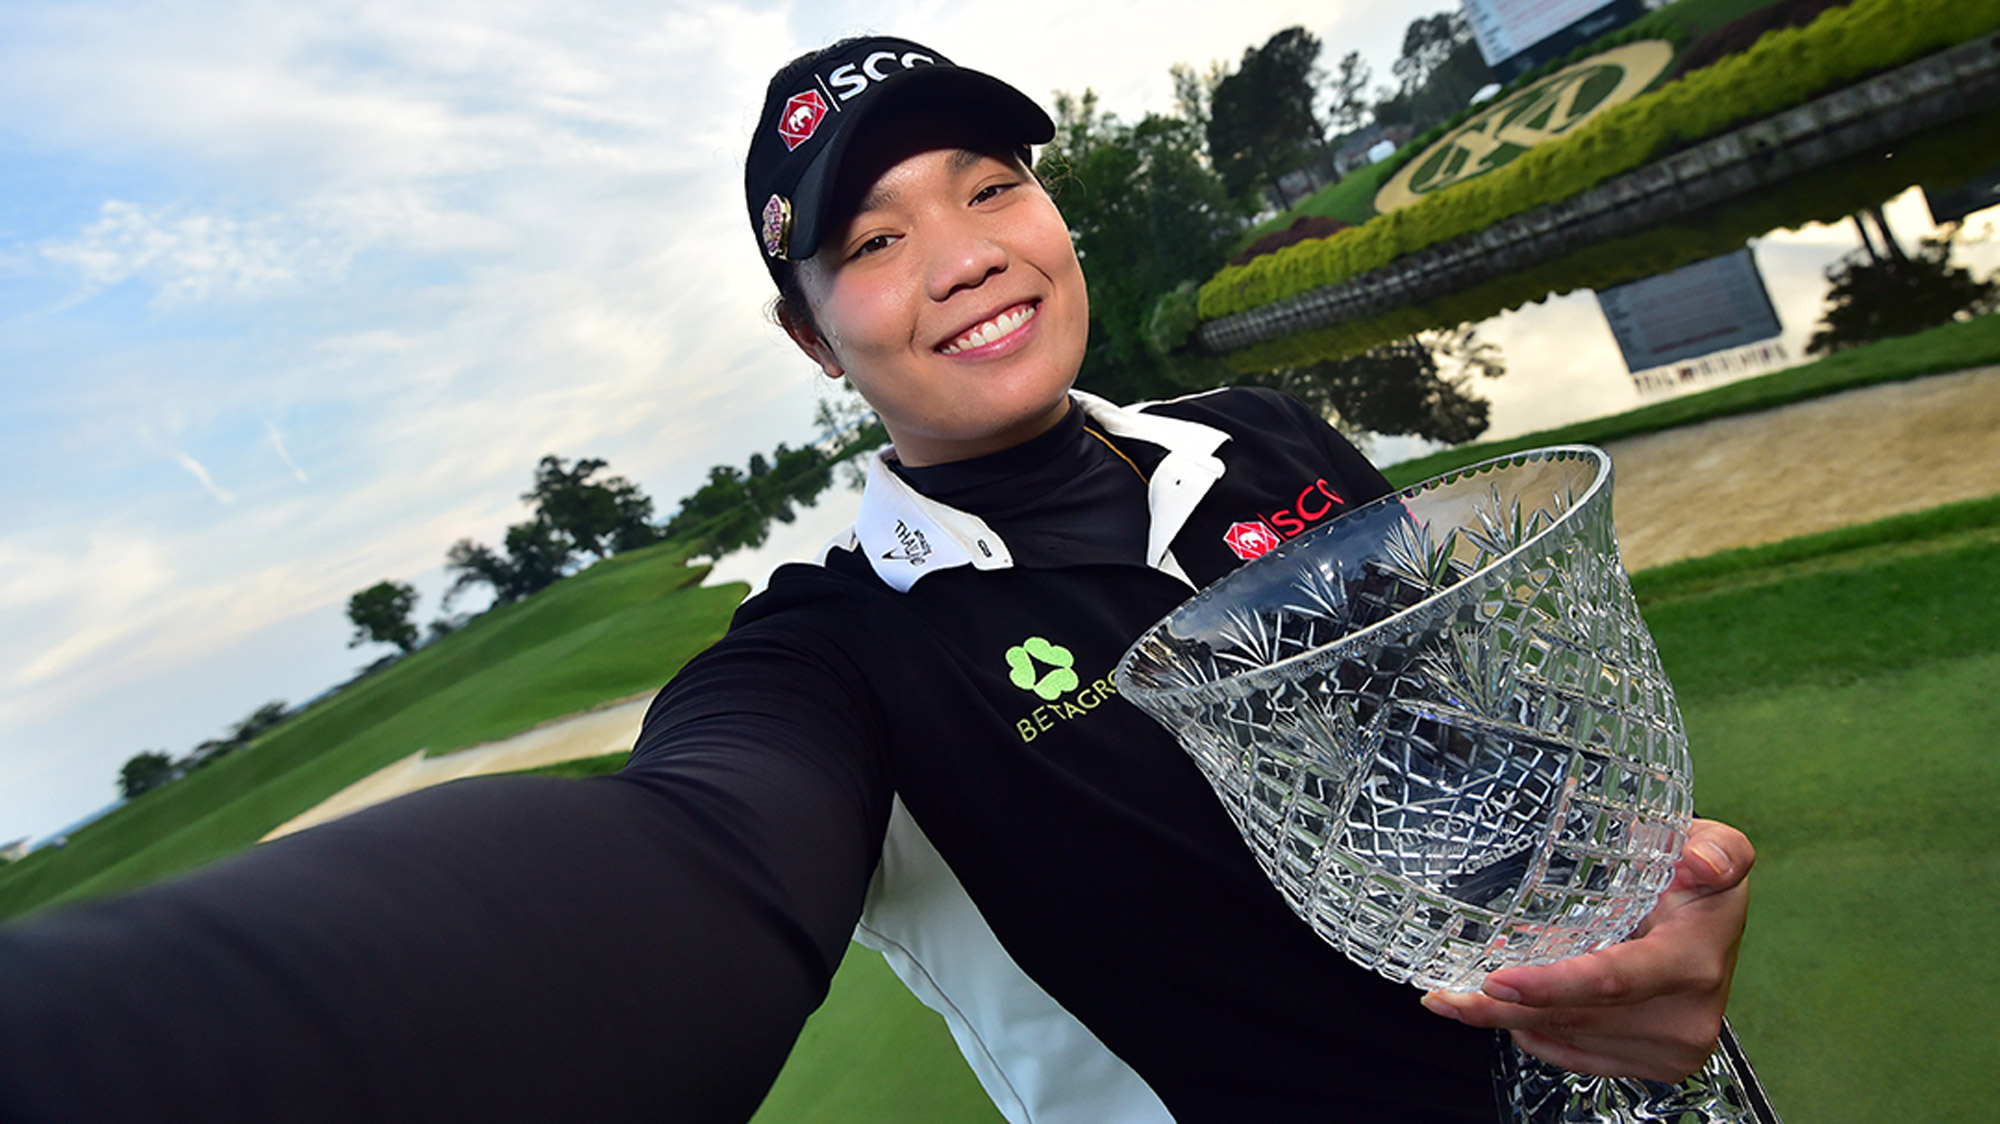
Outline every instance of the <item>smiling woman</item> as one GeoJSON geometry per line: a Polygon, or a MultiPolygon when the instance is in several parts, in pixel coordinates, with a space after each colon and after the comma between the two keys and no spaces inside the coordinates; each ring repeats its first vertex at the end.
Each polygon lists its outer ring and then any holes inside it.
{"type": "Polygon", "coordinates": [[[1026,148],[1053,135],[1051,119],[1017,90],[905,39],[844,40],[789,64],[770,83],[746,167],[746,203],[792,339],[826,375],[850,379],[883,417],[894,444],[874,458],[857,520],[813,565],[786,566],[657,697],[622,773],[588,780],[486,778],[445,785],[278,841],[186,880],[0,929],[0,1119],[69,1121],[747,1119],[854,936],[942,1016],[1003,1116],[1052,1124],[1327,1119],[1492,1120],[1489,1026],[1510,1028],[1528,1051],[1583,1072],[1680,1078],[1714,1048],[1742,923],[1749,844],[1720,824],[1697,827],[1672,889],[1633,941],[1587,958],[1493,974],[1484,995],[1418,997],[1352,965],[1291,913],[1171,734],[1119,698],[1108,674],[1133,639],[1189,596],[1261,552],[1390,490],[1350,444],[1294,399],[1243,390],[1125,408],[1072,390],[1088,332],[1087,291],[1061,215],[1028,170],[1026,148]]]}
{"type": "Polygon", "coordinates": [[[917,466],[963,460],[1011,447],[1050,429],[1068,410],[1067,391],[1081,362],[1089,324],[1085,282],[1059,212],[1017,154],[997,143],[984,150],[946,147],[964,134],[946,110],[921,105],[893,114],[848,153],[848,162],[871,188],[849,214],[835,213],[833,237],[797,269],[809,316],[787,304],[781,314],[788,331],[829,377],[846,377],[878,411],[904,465],[917,466]]]}

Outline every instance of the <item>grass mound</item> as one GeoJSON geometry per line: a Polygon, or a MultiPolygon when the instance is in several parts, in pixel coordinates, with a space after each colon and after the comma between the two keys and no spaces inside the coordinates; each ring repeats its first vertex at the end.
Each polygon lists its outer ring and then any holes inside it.
{"type": "Polygon", "coordinates": [[[381,767],[415,752],[443,753],[507,736],[602,702],[656,687],[721,634],[745,587],[699,588],[707,569],[685,565],[685,550],[669,544],[613,557],[524,601],[484,614],[454,634],[314,705],[245,748],[180,780],[147,794],[75,834],[65,850],[44,849],[0,871],[0,917],[12,916],[51,902],[129,888],[248,847],[272,828],[381,767]]]}

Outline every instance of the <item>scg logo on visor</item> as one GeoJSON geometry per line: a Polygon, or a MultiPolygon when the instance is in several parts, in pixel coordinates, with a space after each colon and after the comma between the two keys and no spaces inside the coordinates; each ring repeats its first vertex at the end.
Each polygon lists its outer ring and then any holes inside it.
{"type": "Polygon", "coordinates": [[[932,65],[936,62],[931,56],[913,51],[900,54],[884,50],[871,53],[860,64],[848,63],[834,69],[825,78],[840,102],[848,101],[864,92],[872,81],[880,81],[886,78],[889,69],[914,69],[917,65],[932,65]]]}

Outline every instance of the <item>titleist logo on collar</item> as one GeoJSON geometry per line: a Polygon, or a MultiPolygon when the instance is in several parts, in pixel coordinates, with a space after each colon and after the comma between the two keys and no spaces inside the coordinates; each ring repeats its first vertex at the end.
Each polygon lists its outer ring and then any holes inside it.
{"type": "Polygon", "coordinates": [[[906,561],[913,566],[922,566],[934,550],[922,530],[911,528],[904,520],[897,520],[895,532],[899,545],[899,549],[883,552],[882,559],[906,561]]]}

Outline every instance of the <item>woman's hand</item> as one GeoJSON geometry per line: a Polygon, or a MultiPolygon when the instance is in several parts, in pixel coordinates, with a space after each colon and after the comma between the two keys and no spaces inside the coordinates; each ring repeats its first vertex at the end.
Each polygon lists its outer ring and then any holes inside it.
{"type": "Polygon", "coordinates": [[[1572,1072],[1679,1082],[1699,1069],[1714,1049],[1719,1035],[1747,910],[1747,876],[1755,850],[1741,832],[1715,821],[1696,820],[1670,886],[1630,940],[1592,953],[1542,966],[1507,968],[1488,975],[1481,993],[1430,992],[1422,1000],[1432,1012],[1476,1026],[1508,1029],[1524,1051],[1572,1072]]]}

